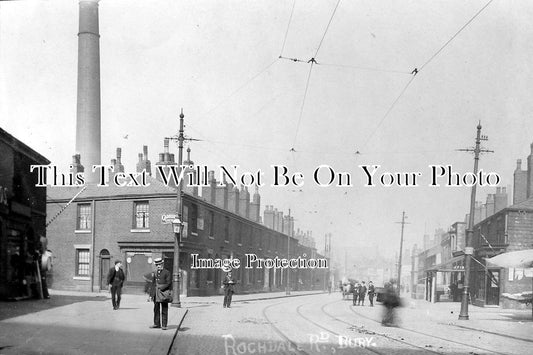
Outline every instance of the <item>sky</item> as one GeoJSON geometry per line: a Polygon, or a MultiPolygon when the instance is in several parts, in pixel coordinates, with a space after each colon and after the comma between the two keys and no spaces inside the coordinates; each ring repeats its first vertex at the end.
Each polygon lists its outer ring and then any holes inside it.
{"type": "MultiPolygon", "coordinates": [[[[465,219],[470,203],[470,187],[430,187],[430,165],[450,165],[459,175],[473,170],[473,155],[456,149],[473,147],[478,121],[488,139],[482,146],[495,152],[481,155],[479,169],[498,174],[512,201],[512,175],[518,158],[525,161],[533,141],[532,59],[533,49],[533,3],[524,1],[407,1],[403,0],[359,1],[326,0],[316,1],[164,1],[103,0],[99,2],[100,28],[102,123],[102,163],[109,163],[120,146],[126,171],[133,171],[143,145],[149,145],[149,158],[154,164],[163,150],[163,138],[177,134],[181,108],[185,115],[185,135],[199,140],[190,143],[192,161],[216,170],[218,166],[239,165],[238,172],[263,171],[265,185],[260,188],[263,205],[272,205],[295,218],[296,227],[312,231],[320,250],[326,233],[332,233],[333,248],[364,251],[371,246],[390,256],[399,249],[402,212],[406,212],[405,246],[421,242],[423,235],[465,219]],[[421,172],[417,186],[366,187],[361,165],[380,165],[378,172],[421,172]],[[313,179],[313,170],[324,164],[337,171],[351,174],[351,187],[319,186],[313,179]],[[272,164],[286,166],[290,173],[303,173],[304,186],[273,186],[272,164]]],[[[0,3],[0,126],[66,171],[75,151],[78,2],[71,0],[48,1],[9,1],[0,3]]],[[[495,193],[495,187],[478,187],[478,200],[484,201],[487,193],[495,193]]],[[[170,147],[177,157],[177,145],[170,147]]]]}

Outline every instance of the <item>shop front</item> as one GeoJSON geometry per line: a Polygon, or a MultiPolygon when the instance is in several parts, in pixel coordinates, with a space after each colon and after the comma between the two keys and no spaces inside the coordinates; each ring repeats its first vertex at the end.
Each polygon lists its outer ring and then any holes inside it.
{"type": "Polygon", "coordinates": [[[460,302],[463,289],[464,279],[464,256],[458,256],[432,267],[426,271],[426,290],[425,299],[430,302],[460,302]]]}

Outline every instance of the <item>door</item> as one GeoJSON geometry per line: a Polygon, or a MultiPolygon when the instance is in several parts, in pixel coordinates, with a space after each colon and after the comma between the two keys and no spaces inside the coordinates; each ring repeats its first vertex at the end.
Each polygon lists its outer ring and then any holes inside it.
{"type": "Polygon", "coordinates": [[[500,274],[499,270],[487,270],[487,278],[486,276],[487,283],[486,288],[487,292],[486,297],[486,305],[499,305],[500,288],[499,283],[500,285],[500,274]]]}
{"type": "Polygon", "coordinates": [[[110,265],[110,257],[109,252],[107,249],[103,249],[100,253],[100,290],[105,290],[108,288],[107,281],[107,274],[111,266],[110,265]]]}

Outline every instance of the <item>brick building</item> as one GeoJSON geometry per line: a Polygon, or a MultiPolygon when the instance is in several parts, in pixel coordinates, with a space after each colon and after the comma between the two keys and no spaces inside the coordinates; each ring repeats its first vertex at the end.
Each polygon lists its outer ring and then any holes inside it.
{"type": "MultiPolygon", "coordinates": [[[[114,260],[122,260],[125,267],[127,290],[142,290],[144,283],[142,276],[151,270],[153,258],[162,257],[168,270],[173,268],[174,237],[171,225],[161,223],[163,215],[175,213],[177,190],[171,183],[168,187],[159,180],[148,177],[149,187],[127,187],[87,185],[79,195],[81,187],[54,187],[49,189],[48,212],[51,216],[58,215],[48,229],[49,245],[55,249],[55,266],[51,288],[90,291],[105,289],[106,275],[114,260]],[[75,195],[75,200],[65,208],[75,195]]],[[[286,258],[288,248],[290,257],[320,258],[315,247],[293,232],[294,220],[276,211],[270,206],[265,210],[264,220],[268,220],[275,213],[276,224],[263,225],[260,214],[261,200],[257,188],[252,197],[246,187],[239,188],[228,183],[223,186],[216,179],[211,171],[208,176],[209,186],[203,188],[201,197],[196,187],[185,186],[183,190],[183,228],[180,248],[181,290],[184,295],[210,295],[220,293],[223,274],[221,269],[191,269],[191,254],[198,254],[198,258],[237,258],[244,264],[245,253],[255,253],[260,258],[286,258]]],[[[300,289],[323,288],[325,271],[308,269],[246,269],[242,267],[233,271],[234,277],[238,282],[235,292],[264,292],[285,289],[288,270],[292,273],[289,278],[292,290],[300,289]]],[[[165,141],[165,152],[160,154],[157,165],[176,165],[173,155],[168,152],[168,141],[165,141]]],[[[146,146],[143,153],[139,154],[138,171],[150,169],[146,146]]],[[[123,171],[120,153],[117,149],[117,157],[111,161],[115,172],[123,171]]],[[[194,165],[189,156],[185,164],[194,165]]]]}
{"type": "Polygon", "coordinates": [[[38,174],[30,172],[30,165],[44,165],[49,164],[48,160],[0,128],[0,298],[12,298],[30,296],[32,292],[32,287],[36,281],[36,268],[33,258],[39,239],[39,235],[45,235],[46,215],[46,187],[36,187],[38,174]]]}

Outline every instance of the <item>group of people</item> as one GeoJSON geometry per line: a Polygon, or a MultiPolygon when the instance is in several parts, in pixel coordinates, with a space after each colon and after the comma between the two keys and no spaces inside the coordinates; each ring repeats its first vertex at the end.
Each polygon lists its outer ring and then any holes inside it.
{"type": "MultiPolygon", "coordinates": [[[[172,279],[171,274],[168,270],[164,269],[164,262],[162,258],[157,258],[152,261],[156,267],[155,271],[145,274],[144,279],[146,282],[145,292],[149,294],[149,300],[153,301],[154,304],[153,313],[154,311],[153,324],[149,327],[155,329],[160,328],[163,330],[168,330],[168,304],[172,301],[164,295],[172,289],[172,279]]],[[[120,306],[122,290],[125,279],[125,274],[122,268],[122,261],[116,260],[114,267],[110,268],[107,278],[107,282],[111,296],[113,310],[118,310],[120,306]]],[[[223,282],[224,296],[223,308],[230,308],[234,289],[235,282],[230,271],[228,271],[223,282]]]]}
{"type": "Polygon", "coordinates": [[[360,305],[364,305],[365,299],[368,294],[369,303],[372,308],[374,304],[374,298],[376,294],[375,291],[375,287],[372,281],[369,281],[368,288],[364,280],[360,283],[358,282],[341,284],[341,290],[343,294],[343,298],[350,295],[349,294],[353,294],[353,306],[360,305]]]}
{"type": "Polygon", "coordinates": [[[365,297],[368,293],[368,297],[370,304],[370,306],[373,307],[373,302],[375,294],[375,288],[371,280],[366,287],[365,281],[360,282],[362,283],[358,283],[352,288],[353,298],[353,305],[360,305],[364,306],[365,297]]]}
{"type": "MultiPolygon", "coordinates": [[[[165,293],[171,291],[172,281],[171,274],[168,270],[164,269],[164,262],[162,258],[157,258],[153,260],[156,270],[143,276],[147,282],[148,286],[146,290],[154,304],[153,313],[154,311],[153,324],[149,328],[160,328],[163,330],[168,330],[168,304],[171,300],[165,297],[165,293]]],[[[122,269],[122,261],[116,260],[114,266],[108,271],[107,281],[111,295],[112,305],[114,310],[118,310],[120,306],[122,290],[125,279],[125,275],[122,269]]]]}

